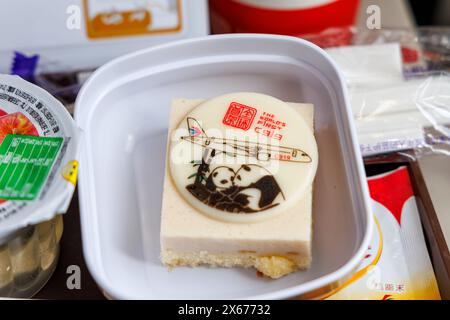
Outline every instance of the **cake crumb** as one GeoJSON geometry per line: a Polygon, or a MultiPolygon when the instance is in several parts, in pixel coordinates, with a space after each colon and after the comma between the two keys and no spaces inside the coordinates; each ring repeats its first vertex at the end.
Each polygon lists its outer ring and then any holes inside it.
{"type": "Polygon", "coordinates": [[[264,256],[257,259],[255,264],[255,268],[266,276],[275,279],[279,278],[285,275],[293,272],[297,269],[297,265],[291,260],[287,258],[279,256],[264,256]]]}

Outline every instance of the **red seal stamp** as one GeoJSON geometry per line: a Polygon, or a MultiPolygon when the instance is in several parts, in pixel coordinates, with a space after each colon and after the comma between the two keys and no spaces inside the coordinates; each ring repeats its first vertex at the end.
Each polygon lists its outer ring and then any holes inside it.
{"type": "Polygon", "coordinates": [[[255,108],[234,102],[232,102],[229,107],[223,119],[223,124],[244,130],[248,130],[251,126],[256,115],[257,111],[255,108]]]}

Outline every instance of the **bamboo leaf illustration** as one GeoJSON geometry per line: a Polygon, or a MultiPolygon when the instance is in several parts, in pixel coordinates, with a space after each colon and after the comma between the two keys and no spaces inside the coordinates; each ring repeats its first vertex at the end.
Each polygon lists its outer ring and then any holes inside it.
{"type": "Polygon", "coordinates": [[[195,174],[191,174],[190,177],[189,175],[187,179],[190,179],[196,176],[197,174],[198,173],[193,173],[195,174]]]}

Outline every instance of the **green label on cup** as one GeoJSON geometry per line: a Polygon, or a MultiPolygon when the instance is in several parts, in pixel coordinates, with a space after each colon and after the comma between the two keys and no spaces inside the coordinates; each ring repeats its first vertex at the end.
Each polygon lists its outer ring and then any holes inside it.
{"type": "Polygon", "coordinates": [[[64,138],[60,137],[44,137],[8,134],[4,139],[0,147],[0,199],[15,200],[34,200],[40,193],[48,177],[62,146],[64,138]]]}

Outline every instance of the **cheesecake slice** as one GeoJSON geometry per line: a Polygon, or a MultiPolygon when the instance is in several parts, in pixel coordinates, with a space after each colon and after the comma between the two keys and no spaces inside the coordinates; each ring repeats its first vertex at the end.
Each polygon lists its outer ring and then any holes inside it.
{"type": "Polygon", "coordinates": [[[312,198],[313,180],[317,165],[317,148],[314,141],[300,140],[301,149],[296,149],[299,136],[313,135],[313,104],[285,103],[294,112],[286,115],[258,110],[244,109],[254,101],[238,94],[226,103],[226,110],[209,107],[207,116],[196,109],[204,104],[203,100],[175,99],[171,105],[161,222],[161,262],[169,268],[184,266],[196,267],[202,265],[217,267],[252,267],[267,277],[278,278],[298,270],[309,268],[311,261],[312,217],[312,198]],[[279,124],[278,129],[270,133],[282,136],[292,134],[291,140],[285,140],[289,146],[249,142],[245,144],[235,143],[242,140],[206,136],[200,123],[207,125],[218,121],[208,117],[209,113],[220,120],[223,127],[239,134],[248,134],[252,131],[260,133],[259,128],[270,127],[270,123],[279,124]],[[216,165],[204,158],[210,156],[217,157],[243,158],[226,166],[218,160],[216,165]],[[187,158],[175,159],[179,152],[177,144],[182,140],[184,144],[184,151],[200,148],[187,158]],[[250,126],[247,120],[238,123],[234,117],[239,112],[249,118],[253,117],[250,126]],[[258,166],[268,166],[260,170],[265,173],[255,178],[249,174],[258,166]],[[301,118],[304,122],[296,126],[295,117],[301,118]],[[179,132],[183,127],[187,127],[187,132],[179,132]]]}

